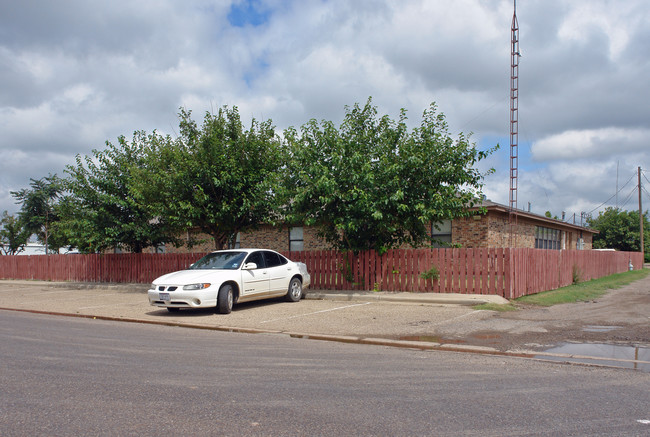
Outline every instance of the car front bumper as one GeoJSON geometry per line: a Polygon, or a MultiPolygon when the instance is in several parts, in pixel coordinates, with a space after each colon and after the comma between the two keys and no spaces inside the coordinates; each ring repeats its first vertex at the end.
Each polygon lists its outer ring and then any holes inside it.
{"type": "Polygon", "coordinates": [[[168,291],[169,286],[163,286],[165,290],[153,289],[148,290],[148,298],[151,305],[166,308],[198,308],[215,307],[217,302],[216,296],[218,292],[210,287],[203,290],[198,290],[186,291],[179,287],[173,291],[168,291]]]}

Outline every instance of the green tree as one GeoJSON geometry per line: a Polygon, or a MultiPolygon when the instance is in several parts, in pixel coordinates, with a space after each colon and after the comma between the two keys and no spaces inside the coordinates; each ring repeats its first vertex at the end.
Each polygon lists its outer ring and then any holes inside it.
{"type": "Polygon", "coordinates": [[[462,132],[455,140],[450,136],[444,115],[432,104],[424,113],[420,126],[410,131],[406,125],[406,111],[402,109],[398,122],[386,116],[379,118],[369,98],[365,106],[346,107],[345,119],[338,129],[332,122],[312,120],[301,127],[300,132],[292,128],[286,130],[285,135],[292,157],[288,164],[286,180],[287,206],[286,217],[291,222],[318,226],[322,237],[338,249],[356,251],[375,249],[381,253],[404,244],[420,246],[430,241],[430,224],[470,214],[467,208],[474,205],[481,193],[483,175],[473,166],[494,151],[479,151],[462,132]]]}
{"type": "Polygon", "coordinates": [[[145,168],[146,150],[157,137],[155,133],[149,136],[142,132],[135,132],[130,143],[121,135],[116,145],[106,141],[106,148],[102,150],[93,150],[92,156],[76,156],[76,165],[67,166],[65,171],[69,176],[65,184],[70,194],[62,201],[63,225],[71,243],[82,252],[96,252],[115,247],[123,247],[134,253],[139,253],[148,247],[175,242],[174,231],[167,224],[165,220],[137,200],[132,193],[133,176],[135,169],[145,168]]]}
{"type": "Polygon", "coordinates": [[[146,203],[163,218],[180,229],[198,229],[211,236],[217,249],[223,248],[233,241],[238,232],[254,229],[261,224],[276,219],[278,197],[277,190],[285,157],[281,141],[276,135],[270,120],[260,123],[253,119],[249,129],[244,128],[237,109],[224,106],[216,114],[206,113],[201,128],[191,117],[191,110],[180,109],[180,137],[174,140],[168,137],[156,137],[150,142],[148,167],[139,170],[135,190],[142,202],[146,203]]]}
{"type": "Polygon", "coordinates": [[[546,217],[548,218],[552,218],[557,220],[559,219],[557,215],[553,215],[550,211],[546,211],[545,214],[546,217]]]}
{"type": "MultiPolygon", "coordinates": [[[[598,216],[589,220],[588,224],[590,227],[599,231],[599,233],[594,235],[593,244],[593,248],[608,248],[623,251],[631,251],[636,252],[640,251],[640,223],[638,211],[624,211],[618,208],[608,207],[605,211],[601,211],[598,216]]],[[[650,227],[648,223],[648,214],[647,211],[643,214],[644,240],[646,259],[647,259],[650,235],[650,227]]]]}
{"type": "Polygon", "coordinates": [[[28,239],[30,235],[24,228],[21,223],[20,220],[12,215],[9,215],[7,211],[4,211],[0,223],[0,250],[5,255],[15,255],[23,251],[28,239]]]}
{"type": "Polygon", "coordinates": [[[63,182],[56,174],[36,180],[30,178],[30,187],[11,192],[12,196],[22,205],[19,214],[20,221],[25,230],[30,235],[35,234],[39,242],[44,244],[46,252],[55,251],[67,245],[65,234],[59,231],[59,227],[56,225],[60,218],[58,205],[60,197],[64,190],[63,182]]]}

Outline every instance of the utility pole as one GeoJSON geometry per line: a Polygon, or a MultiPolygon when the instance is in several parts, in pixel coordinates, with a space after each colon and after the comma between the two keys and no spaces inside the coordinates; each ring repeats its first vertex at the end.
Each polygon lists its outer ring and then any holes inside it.
{"type": "Polygon", "coordinates": [[[641,168],[639,165],[638,170],[638,197],[640,228],[640,250],[643,255],[644,253],[644,237],[643,220],[642,197],[641,173],[641,168]]]}
{"type": "Polygon", "coordinates": [[[616,161],[616,209],[618,209],[618,165],[619,161],[616,161]]]}

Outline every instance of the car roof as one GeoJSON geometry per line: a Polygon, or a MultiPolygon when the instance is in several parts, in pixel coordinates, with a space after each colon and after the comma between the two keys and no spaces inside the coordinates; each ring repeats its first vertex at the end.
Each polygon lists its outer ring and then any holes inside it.
{"type": "Polygon", "coordinates": [[[268,251],[277,253],[279,252],[270,249],[258,248],[242,248],[240,249],[231,249],[217,250],[212,252],[212,253],[223,252],[243,252],[250,253],[255,251],[259,251],[263,250],[264,251],[268,251]]]}

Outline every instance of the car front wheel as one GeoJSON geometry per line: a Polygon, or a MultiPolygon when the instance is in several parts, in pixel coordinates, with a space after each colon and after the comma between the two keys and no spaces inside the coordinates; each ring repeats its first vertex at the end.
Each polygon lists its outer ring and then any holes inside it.
{"type": "Polygon", "coordinates": [[[219,290],[217,298],[217,305],[216,309],[218,313],[223,314],[228,314],[232,311],[234,300],[234,293],[232,285],[228,284],[224,284],[219,290]]]}
{"type": "Polygon", "coordinates": [[[290,302],[297,302],[301,299],[302,295],[302,281],[298,278],[293,278],[290,282],[288,289],[288,292],[286,296],[286,300],[290,302]]]}

